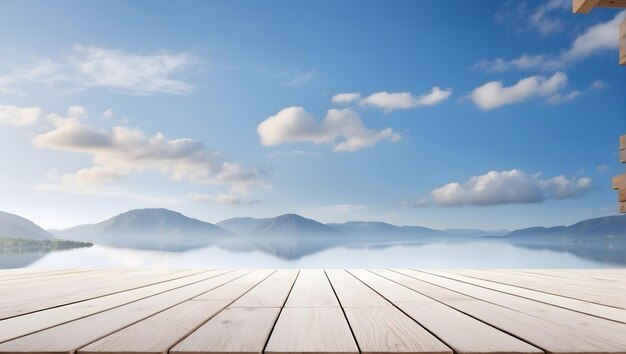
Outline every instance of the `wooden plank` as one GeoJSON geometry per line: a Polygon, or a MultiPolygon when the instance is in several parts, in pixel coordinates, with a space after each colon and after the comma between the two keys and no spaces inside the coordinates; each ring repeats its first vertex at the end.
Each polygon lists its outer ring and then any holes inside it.
{"type": "Polygon", "coordinates": [[[618,189],[622,188],[626,188],[626,173],[624,173],[613,177],[612,183],[613,189],[617,190],[618,189]]]}
{"type": "Polygon", "coordinates": [[[591,9],[599,3],[599,0],[573,0],[572,5],[573,3],[573,12],[576,13],[587,13],[591,11],[591,9]]]}
{"type": "Polygon", "coordinates": [[[624,324],[572,311],[511,295],[498,292],[450,279],[418,271],[408,270],[398,270],[398,272],[430,284],[464,294],[472,298],[517,311],[552,324],[556,327],[567,327],[574,328],[580,333],[596,339],[599,345],[603,343],[613,350],[617,347],[626,348],[626,336],[623,335],[626,328],[624,324]]]}
{"type": "MultiPolygon", "coordinates": [[[[465,299],[439,299],[433,296],[433,299],[497,328],[547,352],[556,354],[605,353],[623,354],[625,346],[623,336],[612,332],[608,337],[601,327],[594,327],[599,323],[589,323],[586,319],[598,319],[602,324],[609,323],[621,326],[623,335],[623,325],[618,323],[599,319],[590,316],[582,317],[586,320],[553,314],[547,315],[541,311],[535,311],[531,313],[523,312],[514,304],[512,308],[476,299],[467,295],[465,299]]],[[[439,286],[427,283],[393,271],[377,271],[376,272],[391,280],[396,281],[427,296],[431,296],[430,290],[439,286]]]]}
{"type": "Polygon", "coordinates": [[[626,150],[621,150],[619,151],[620,161],[622,163],[626,163],[626,150]]]}
{"type": "Polygon", "coordinates": [[[626,8],[626,0],[599,0],[596,6],[597,7],[618,8],[626,8]]]}
{"type": "Polygon", "coordinates": [[[328,277],[340,303],[342,308],[362,307],[363,308],[388,307],[392,307],[391,303],[380,296],[379,294],[372,290],[352,275],[344,270],[327,270],[326,272],[328,277]]]}
{"type": "Polygon", "coordinates": [[[11,318],[0,321],[0,342],[2,342],[39,331],[98,313],[171,290],[211,278],[228,272],[227,270],[195,273],[200,271],[188,271],[191,275],[186,277],[174,278],[168,281],[147,286],[119,293],[109,295],[94,299],[63,306],[40,311],[21,316],[11,318]]]}
{"type": "Polygon", "coordinates": [[[262,353],[271,331],[280,311],[280,308],[235,308],[231,307],[224,310],[204,325],[171,349],[169,354],[206,353],[262,353]]]}
{"type": "MultiPolygon", "coordinates": [[[[70,283],[58,288],[43,289],[35,288],[39,293],[33,294],[17,292],[13,293],[13,290],[7,290],[8,294],[0,297],[0,319],[5,319],[55,307],[67,305],[125,291],[139,288],[172,279],[170,275],[146,277],[146,274],[129,273],[128,275],[118,273],[110,275],[115,279],[109,279],[109,274],[105,276],[94,277],[91,281],[79,280],[74,280],[70,283]],[[11,298],[11,293],[16,298],[11,298]]],[[[174,273],[174,278],[179,277],[174,273]]],[[[179,276],[185,276],[185,272],[179,276]]]]}
{"type": "Polygon", "coordinates": [[[606,306],[579,300],[536,291],[479,279],[465,276],[463,271],[424,271],[429,273],[446,277],[474,285],[501,292],[522,297],[571,310],[591,315],[624,323],[626,323],[626,310],[606,306]]]}
{"type": "Polygon", "coordinates": [[[537,274],[552,275],[576,280],[580,280],[581,278],[600,281],[601,283],[618,284],[626,285],[626,269],[604,269],[600,270],[592,269],[521,269],[518,271],[523,271],[524,273],[537,274]]]}
{"type": "Polygon", "coordinates": [[[492,278],[497,277],[502,282],[507,284],[557,295],[576,299],[598,304],[620,308],[626,308],[626,299],[623,295],[626,290],[625,285],[618,283],[603,283],[580,280],[573,280],[549,278],[540,274],[535,274],[531,275],[516,271],[506,271],[486,270],[483,272],[492,273],[492,278]]]}
{"type": "MultiPolygon", "coordinates": [[[[625,20],[621,22],[620,27],[620,34],[621,38],[626,38],[626,20],[625,20]]],[[[625,150],[626,148],[626,135],[622,135],[621,137],[620,135],[620,150],[625,150]]]]}
{"type": "Polygon", "coordinates": [[[343,270],[331,270],[326,272],[329,278],[347,318],[361,353],[409,353],[413,352],[428,353],[447,353],[452,354],[452,351],[439,340],[410,318],[397,309],[392,304],[355,277],[343,270]]]}
{"type": "Polygon", "coordinates": [[[345,313],[357,343],[362,354],[389,353],[426,353],[430,354],[441,353],[452,354],[452,350],[414,321],[394,307],[377,307],[371,308],[354,307],[345,309],[345,313]]]}
{"type": "Polygon", "coordinates": [[[265,269],[259,269],[253,271],[253,272],[238,279],[232,281],[225,286],[219,287],[199,296],[196,297],[192,300],[213,300],[211,301],[223,300],[234,301],[271,275],[276,271],[265,269]]]}
{"type": "Polygon", "coordinates": [[[169,291],[141,300],[93,315],[57,326],[0,344],[0,353],[74,353],[77,349],[151,316],[229,282],[250,272],[249,270],[236,270],[222,275],[169,291]]]}
{"type": "Polygon", "coordinates": [[[60,269],[58,270],[50,270],[40,271],[42,270],[27,272],[26,271],[11,273],[0,273],[0,284],[5,284],[6,281],[11,280],[15,280],[32,281],[33,278],[38,278],[43,276],[48,277],[55,277],[77,273],[91,272],[102,271],[101,269],[60,269]]]}
{"type": "Polygon", "coordinates": [[[130,353],[166,353],[170,348],[197,329],[201,330],[206,322],[232,302],[270,275],[274,271],[268,270],[256,270],[208,292],[189,301],[184,302],[114,333],[82,348],[78,352],[79,354],[130,353]],[[213,292],[215,296],[207,296],[213,292]]]}
{"type": "Polygon", "coordinates": [[[264,352],[266,354],[332,353],[341,354],[360,354],[342,310],[336,307],[328,307],[326,308],[284,308],[281,313],[272,332],[264,352]]]}
{"type": "Polygon", "coordinates": [[[127,353],[167,353],[168,349],[205,321],[227,306],[228,301],[216,301],[205,300],[201,301],[186,301],[157,314],[114,333],[78,350],[77,353],[82,354],[127,353]]]}
{"type": "MultiPolygon", "coordinates": [[[[364,270],[351,271],[373,289],[380,292],[383,297],[393,296],[394,292],[386,284],[395,284],[415,294],[415,301],[407,302],[393,302],[397,307],[437,337],[451,348],[458,354],[483,353],[542,353],[542,351],[501,331],[443,304],[380,276],[364,270]]],[[[458,297],[449,297],[453,299],[458,299],[458,297]]]]}
{"type": "Polygon", "coordinates": [[[283,307],[288,296],[298,275],[298,270],[279,270],[273,274],[241,297],[230,306],[231,307],[261,308],[262,307],[274,307],[278,308],[283,307]]]}
{"type": "Polygon", "coordinates": [[[339,307],[339,304],[328,279],[323,270],[302,270],[297,278],[285,306],[290,308],[299,307],[305,308],[306,307],[312,308],[327,307],[339,307]]]}

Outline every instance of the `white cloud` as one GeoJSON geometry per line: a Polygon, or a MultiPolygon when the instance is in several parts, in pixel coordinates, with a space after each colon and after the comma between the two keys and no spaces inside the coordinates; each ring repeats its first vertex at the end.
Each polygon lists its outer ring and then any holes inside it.
{"type": "Polygon", "coordinates": [[[570,64],[588,57],[595,53],[608,50],[617,50],[619,47],[618,27],[620,22],[626,18],[626,10],[620,12],[611,20],[591,26],[583,33],[577,37],[568,49],[559,53],[530,55],[525,53],[521,57],[510,60],[506,60],[499,58],[492,60],[483,60],[476,64],[476,67],[488,71],[499,72],[512,69],[530,69],[553,70],[561,69],[570,64]]]}
{"type": "Polygon", "coordinates": [[[190,196],[193,202],[205,202],[226,205],[244,205],[244,206],[256,204],[260,204],[262,202],[258,199],[249,199],[239,194],[229,193],[222,193],[213,195],[209,194],[191,194],[190,196]]]}
{"type": "MultiPolygon", "coordinates": [[[[196,183],[229,185],[233,190],[244,191],[250,186],[260,182],[260,171],[245,168],[235,163],[223,161],[219,152],[207,149],[203,143],[189,138],[167,140],[161,132],[151,137],[146,136],[141,130],[119,126],[108,130],[91,127],[75,116],[63,117],[52,114],[49,118],[54,127],[49,131],[36,136],[33,140],[35,147],[86,154],[92,156],[92,167],[61,175],[57,178],[60,184],[79,187],[97,185],[122,178],[132,173],[146,171],[156,171],[166,175],[176,181],[186,180],[196,183]]],[[[80,112],[76,107],[69,112],[80,112]]]]}
{"type": "Polygon", "coordinates": [[[568,0],[548,0],[550,1],[532,2],[525,1],[504,2],[504,6],[495,15],[496,20],[510,29],[516,32],[537,32],[544,37],[562,31],[566,24],[561,13],[571,9],[571,2],[568,0]],[[537,4],[537,6],[528,6],[537,4]]]}
{"type": "Polygon", "coordinates": [[[384,92],[377,92],[359,100],[360,105],[373,106],[389,111],[400,109],[406,109],[424,106],[431,106],[439,103],[446,99],[451,95],[452,91],[451,89],[441,89],[440,87],[434,86],[429,93],[425,93],[419,96],[414,96],[409,92],[396,93],[384,92]]]}
{"type": "Polygon", "coordinates": [[[9,105],[0,105],[0,124],[5,124],[15,126],[24,126],[33,125],[39,122],[41,114],[41,109],[37,107],[20,107],[9,105]]]}
{"type": "MultiPolygon", "coordinates": [[[[473,90],[469,97],[476,105],[482,109],[487,110],[494,109],[509,104],[518,103],[537,96],[550,96],[555,94],[567,84],[567,76],[561,72],[557,72],[549,78],[538,76],[532,76],[519,80],[515,85],[504,87],[501,81],[493,81],[480,86],[473,90]]],[[[567,99],[572,99],[575,97],[570,97],[567,99]]]]}
{"type": "Polygon", "coordinates": [[[263,146],[272,146],[290,142],[307,142],[317,144],[334,144],[334,151],[353,151],[372,146],[382,140],[389,140],[393,142],[400,140],[400,135],[396,133],[389,127],[379,131],[370,129],[364,126],[359,116],[353,111],[349,109],[334,109],[328,110],[326,116],[322,122],[318,122],[313,115],[307,112],[301,107],[289,107],[282,110],[275,115],[269,117],[258,125],[257,130],[263,146]]]}
{"type": "Polygon", "coordinates": [[[548,97],[547,101],[545,101],[549,104],[554,105],[559,104],[570,101],[582,95],[582,92],[576,90],[565,94],[563,94],[557,93],[548,97]]]}
{"type": "Polygon", "coordinates": [[[322,212],[330,213],[334,214],[339,213],[343,214],[367,211],[368,209],[367,205],[353,204],[337,204],[331,205],[321,206],[314,209],[314,210],[322,212]]]}
{"type": "Polygon", "coordinates": [[[170,53],[162,52],[150,54],[140,54],[92,46],[74,45],[68,55],[64,56],[57,60],[47,59],[32,65],[20,65],[14,66],[4,75],[0,76],[0,86],[9,87],[28,82],[38,82],[50,85],[66,85],[77,88],[100,87],[107,88],[113,92],[141,95],[157,93],[178,94],[176,95],[188,94],[194,90],[194,86],[178,77],[198,65],[200,59],[189,53],[170,53]]]}
{"type": "Polygon", "coordinates": [[[334,95],[331,100],[334,103],[345,104],[349,104],[355,101],[358,101],[361,97],[362,96],[358,93],[341,93],[334,95]]]}
{"type": "Polygon", "coordinates": [[[600,90],[604,89],[608,87],[608,84],[602,80],[598,79],[599,80],[594,81],[590,86],[591,89],[596,90],[600,90]]]}
{"type": "Polygon", "coordinates": [[[549,199],[567,199],[580,197],[591,191],[593,187],[590,179],[586,177],[568,179],[563,176],[557,176],[546,180],[542,179],[540,174],[529,175],[520,170],[515,169],[508,171],[491,171],[483,175],[475,176],[463,183],[453,182],[432,190],[427,196],[418,200],[414,205],[418,207],[425,206],[440,206],[449,207],[471,205],[483,206],[488,205],[539,203],[549,199]]]}

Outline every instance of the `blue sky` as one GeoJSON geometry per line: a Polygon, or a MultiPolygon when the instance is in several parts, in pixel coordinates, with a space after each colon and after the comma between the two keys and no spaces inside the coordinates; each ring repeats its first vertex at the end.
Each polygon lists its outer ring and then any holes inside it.
{"type": "Polygon", "coordinates": [[[626,73],[617,63],[617,23],[626,14],[612,9],[594,9],[589,15],[572,15],[569,0],[461,2],[368,1],[172,2],[153,1],[59,2],[3,1],[0,5],[0,38],[0,210],[16,213],[52,229],[100,220],[132,208],[165,207],[211,222],[235,216],[268,217],[292,211],[325,222],[375,220],[440,228],[456,227],[503,228],[563,224],[616,213],[616,194],[611,189],[611,176],[624,170],[617,161],[617,137],[624,132],[626,73]]]}

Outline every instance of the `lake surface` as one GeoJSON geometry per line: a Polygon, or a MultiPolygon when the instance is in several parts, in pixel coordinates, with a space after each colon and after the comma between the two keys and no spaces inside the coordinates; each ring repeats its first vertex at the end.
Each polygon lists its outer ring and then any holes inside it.
{"type": "Polygon", "coordinates": [[[464,240],[440,242],[378,242],[366,240],[344,244],[322,240],[254,239],[231,239],[227,242],[198,249],[174,252],[155,250],[127,249],[97,245],[93,247],[51,252],[26,252],[0,255],[0,268],[100,268],[104,267],[149,268],[380,268],[578,268],[626,267],[626,249],[622,243],[616,245],[606,244],[515,244],[505,241],[488,241],[464,240]]]}

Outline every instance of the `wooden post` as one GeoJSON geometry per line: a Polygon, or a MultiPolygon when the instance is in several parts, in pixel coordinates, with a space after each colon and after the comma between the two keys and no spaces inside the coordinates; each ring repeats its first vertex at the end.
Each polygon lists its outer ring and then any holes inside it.
{"type": "Polygon", "coordinates": [[[625,18],[619,26],[619,65],[626,65],[626,20],[625,18]]]}
{"type": "MultiPolygon", "coordinates": [[[[618,194],[619,210],[622,213],[626,213],[626,173],[613,177],[613,189],[618,190],[618,194]]],[[[622,135],[620,138],[620,162],[626,163],[626,135],[622,135]]]]}

